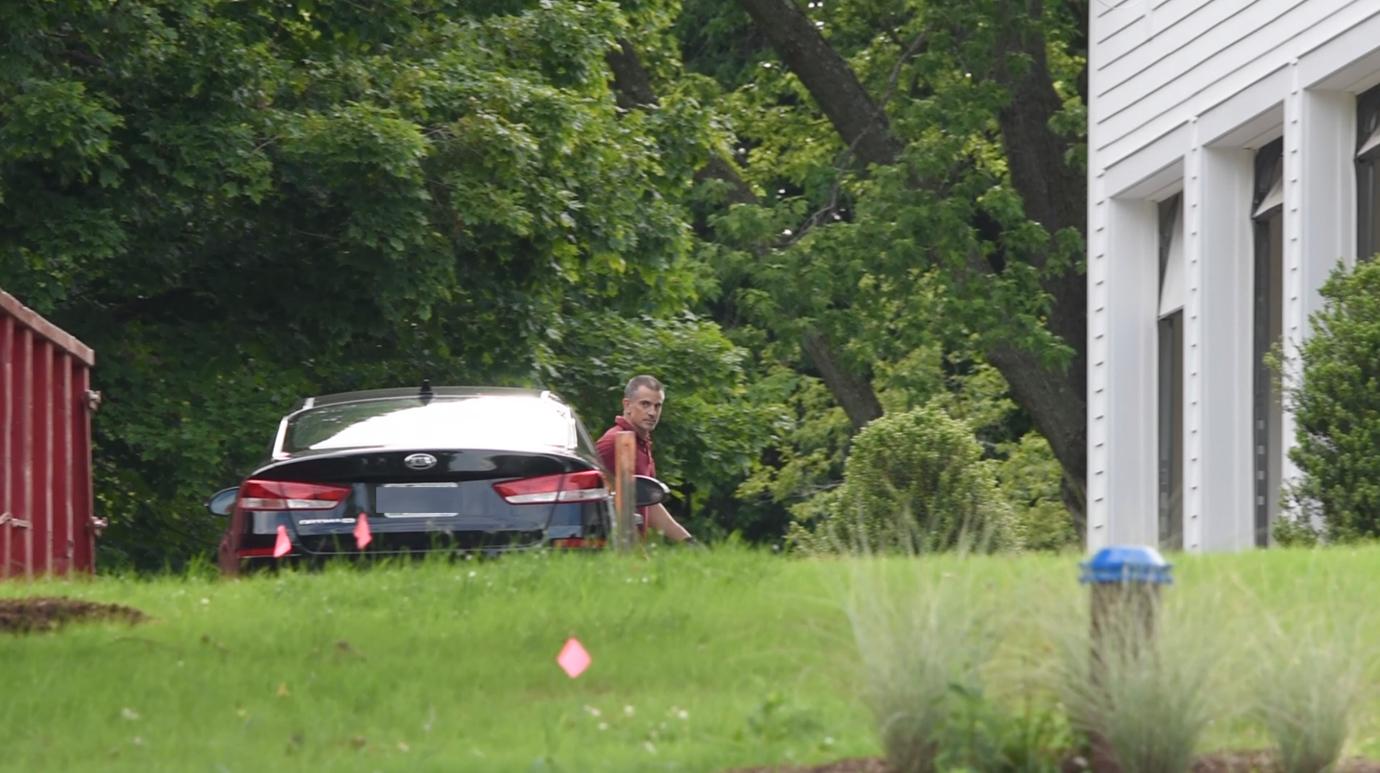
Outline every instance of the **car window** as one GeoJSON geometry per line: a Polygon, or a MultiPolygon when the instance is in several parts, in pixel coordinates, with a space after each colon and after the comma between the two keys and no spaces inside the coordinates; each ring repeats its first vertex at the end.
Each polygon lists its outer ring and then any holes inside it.
{"type": "Polygon", "coordinates": [[[456,399],[436,398],[425,404],[415,398],[375,400],[313,408],[290,418],[284,440],[283,452],[376,446],[421,446],[498,449],[544,447],[573,448],[577,441],[574,417],[568,407],[550,399],[522,396],[478,396],[456,399]]]}

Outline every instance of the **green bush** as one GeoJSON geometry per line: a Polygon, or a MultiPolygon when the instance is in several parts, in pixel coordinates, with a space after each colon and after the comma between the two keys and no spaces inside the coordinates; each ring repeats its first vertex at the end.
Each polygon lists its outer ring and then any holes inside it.
{"type": "Polygon", "coordinates": [[[914,552],[965,547],[991,550],[1013,547],[1012,512],[997,486],[991,463],[981,460],[981,448],[969,427],[934,406],[926,406],[906,413],[890,414],[874,421],[858,433],[845,465],[844,484],[798,509],[788,539],[796,547],[813,551],[831,551],[847,546],[914,552]]]}
{"type": "Polygon", "coordinates": [[[1312,523],[1322,523],[1322,536],[1333,542],[1380,536],[1380,399],[1380,261],[1366,261],[1350,272],[1339,266],[1320,291],[1327,305],[1312,317],[1312,335],[1301,347],[1301,382],[1291,395],[1297,424],[1297,444],[1289,454],[1302,473],[1301,480],[1287,493],[1294,519],[1280,519],[1281,528],[1290,536],[1312,523]]]}
{"type": "Polygon", "coordinates": [[[1012,529],[1014,542],[1026,550],[1054,552],[1079,548],[1081,539],[1061,495],[1062,470],[1047,441],[1033,430],[1016,442],[1005,444],[1006,459],[1000,462],[996,472],[999,488],[1013,510],[1012,529]]]}

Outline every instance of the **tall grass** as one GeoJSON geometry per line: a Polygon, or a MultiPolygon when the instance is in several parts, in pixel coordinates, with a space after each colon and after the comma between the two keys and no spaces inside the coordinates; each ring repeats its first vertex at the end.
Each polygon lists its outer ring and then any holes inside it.
{"type": "Polygon", "coordinates": [[[1287,773],[1313,773],[1332,769],[1339,761],[1367,688],[1367,672],[1375,659],[1366,642],[1366,632],[1375,630],[1376,616],[1371,605],[1349,604],[1342,590],[1342,581],[1317,560],[1299,568],[1311,576],[1307,584],[1315,590],[1322,589],[1321,603],[1299,603],[1283,610],[1269,608],[1248,588],[1241,588],[1254,601],[1253,630],[1247,651],[1251,660],[1246,698],[1251,716],[1265,728],[1276,747],[1281,769],[1287,773]]]}
{"type": "Polygon", "coordinates": [[[873,715],[888,762],[897,772],[922,773],[937,770],[1055,770],[1067,742],[1066,730],[1047,702],[1025,689],[1035,684],[1019,672],[1001,668],[996,652],[1010,632],[1019,609],[1018,564],[1009,559],[960,554],[943,556],[874,558],[853,562],[846,608],[856,646],[862,698],[873,715]]]}
{"type": "Polygon", "coordinates": [[[1217,668],[1231,636],[1224,625],[1231,617],[1221,599],[1209,594],[1181,594],[1172,586],[1132,585],[1099,589],[1103,596],[1095,624],[1090,603],[1085,595],[1077,609],[1066,609],[1058,625],[1048,628],[1060,654],[1052,687],[1059,692],[1072,724],[1090,740],[1094,767],[1112,762],[1122,773],[1175,773],[1191,769],[1200,739],[1210,722],[1229,718],[1233,710],[1223,691],[1225,673],[1217,668]]]}
{"type": "Polygon", "coordinates": [[[1352,632],[1328,631],[1326,625],[1302,631],[1299,636],[1286,636],[1280,628],[1262,635],[1261,660],[1253,681],[1253,712],[1275,742],[1281,766],[1286,773],[1316,773],[1330,769],[1340,758],[1352,724],[1353,715],[1363,688],[1362,675],[1364,671],[1362,652],[1352,632]]]}
{"type": "Polygon", "coordinates": [[[906,773],[924,773],[935,770],[951,717],[956,714],[961,697],[982,695],[981,670],[995,641],[994,624],[979,593],[975,593],[973,573],[941,573],[926,565],[898,566],[894,562],[876,561],[857,567],[846,606],[864,676],[862,696],[875,717],[887,759],[896,770],[906,773]]]}

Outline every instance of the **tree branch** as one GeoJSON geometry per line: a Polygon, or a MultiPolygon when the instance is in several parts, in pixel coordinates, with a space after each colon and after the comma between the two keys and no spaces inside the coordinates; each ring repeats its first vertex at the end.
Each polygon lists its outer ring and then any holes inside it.
{"type": "Polygon", "coordinates": [[[892,134],[884,111],[872,100],[848,64],[819,33],[811,21],[792,0],[739,0],[741,5],[790,69],[808,89],[843,140],[863,164],[887,165],[898,160],[903,146],[892,134]]]}

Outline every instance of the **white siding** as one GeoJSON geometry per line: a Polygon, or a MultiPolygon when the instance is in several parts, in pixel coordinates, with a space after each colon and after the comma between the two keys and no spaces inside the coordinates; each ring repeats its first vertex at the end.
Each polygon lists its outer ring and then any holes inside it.
{"type": "MultiPolygon", "coordinates": [[[[1090,149],[1106,167],[1246,87],[1368,21],[1380,21],[1380,4],[1373,0],[1162,0],[1125,0],[1109,12],[1093,16],[1091,34],[1094,44],[1090,74],[1090,149]]],[[[1370,49],[1380,48],[1380,36],[1370,38],[1370,49]]]]}
{"type": "MultiPolygon", "coordinates": [[[[1286,360],[1295,355],[1318,303],[1317,288],[1337,261],[1355,259],[1355,94],[1380,82],[1380,0],[1092,0],[1089,61],[1088,342],[1088,543],[1090,550],[1116,542],[1155,542],[1156,515],[1156,238],[1156,201],[1182,190],[1185,216],[1184,445],[1184,547],[1189,550],[1240,549],[1254,545],[1254,467],[1252,421],[1254,239],[1250,214],[1256,149],[1283,136],[1283,341],[1286,360]]],[[[1284,416],[1285,443],[1292,440],[1292,419],[1284,416]]]]}

